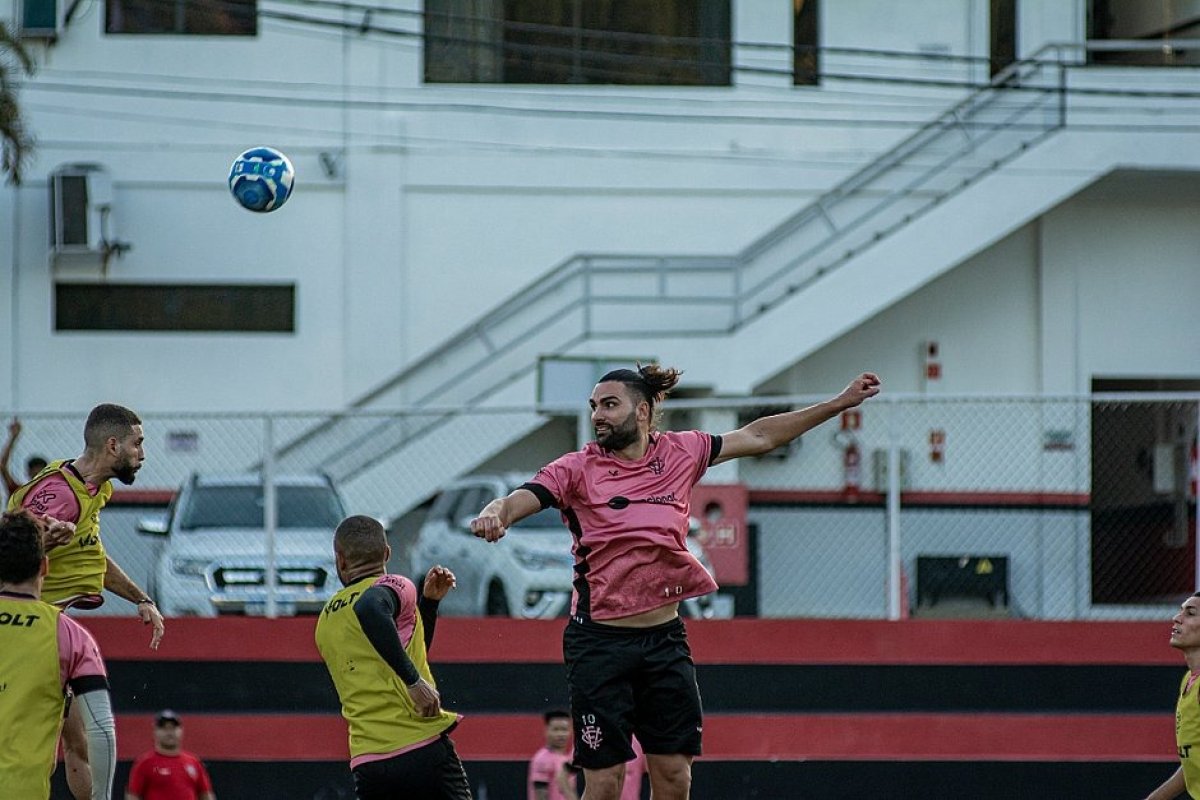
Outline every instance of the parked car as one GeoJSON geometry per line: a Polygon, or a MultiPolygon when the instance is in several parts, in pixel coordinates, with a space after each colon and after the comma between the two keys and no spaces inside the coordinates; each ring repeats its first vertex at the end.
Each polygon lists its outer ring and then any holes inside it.
{"type": "MultiPolygon", "coordinates": [[[[435,499],[412,545],[411,575],[423,575],[433,564],[445,564],[455,572],[458,586],[440,603],[441,614],[507,616],[522,618],[550,618],[568,614],[574,577],[571,535],[556,508],[545,509],[510,527],[506,536],[494,544],[486,544],[471,533],[469,523],[485,504],[525,483],[526,474],[480,474],[461,478],[446,486],[435,499]]],[[[685,600],[680,609],[686,616],[697,617],[732,614],[730,603],[715,603],[712,595],[685,600]]],[[[688,548],[711,573],[713,569],[699,542],[689,535],[688,548]]]]}
{"type": "MultiPolygon", "coordinates": [[[[194,475],[180,488],[164,521],[144,520],[139,530],[167,536],[148,589],[165,615],[216,616],[220,614],[264,614],[267,607],[267,538],[264,523],[264,486],[259,475],[194,475]]],[[[277,615],[316,613],[339,588],[332,550],[332,532],[345,516],[344,503],[331,481],[322,475],[276,477],[274,482],[277,498],[274,593],[277,615]]]]}

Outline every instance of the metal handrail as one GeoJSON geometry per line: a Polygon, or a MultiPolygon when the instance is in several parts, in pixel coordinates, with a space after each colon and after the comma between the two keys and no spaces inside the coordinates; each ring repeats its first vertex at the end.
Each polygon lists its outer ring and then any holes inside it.
{"type": "MultiPolygon", "coordinates": [[[[675,256],[581,253],[565,260],[351,404],[356,409],[382,405],[410,386],[414,393],[401,404],[415,409],[448,402],[445,393],[458,388],[466,405],[482,403],[490,394],[535,369],[539,355],[563,353],[590,337],[627,336],[642,331],[598,329],[598,309],[608,305],[629,307],[636,296],[668,307],[704,308],[708,323],[687,312],[688,332],[720,333],[733,331],[911,221],[916,216],[993,171],[1065,125],[1066,73],[1068,53],[1088,48],[1053,43],[1000,71],[987,86],[977,89],[733,256],[675,256]],[[788,251],[789,239],[802,231],[827,229],[814,243],[762,276],[752,276],[752,269],[771,254],[788,251]],[[1018,140],[974,165],[970,160],[991,139],[1005,132],[1019,132],[1018,140]],[[623,286],[619,292],[603,289],[604,280],[619,277],[623,280],[652,279],[653,291],[639,293],[623,286]],[[671,280],[690,276],[716,280],[722,291],[698,291],[693,280],[687,291],[672,290],[671,280]],[[1026,92],[1032,98],[998,121],[986,121],[983,115],[1026,92]],[[555,342],[529,341],[529,336],[578,314],[555,342]],[[520,354],[521,348],[530,351],[511,365],[484,376],[495,353],[520,354]],[[833,221],[842,207],[870,197],[870,205],[840,225],[833,221]],[[947,186],[933,186],[935,179],[966,163],[963,177],[947,186]],[[881,183],[913,169],[918,174],[891,189],[881,183]],[[944,154],[937,151],[948,136],[961,136],[961,144],[944,154]],[[885,219],[890,209],[914,200],[898,220],[885,219]],[[927,155],[935,156],[930,164],[919,163],[927,155]],[[1050,71],[1050,81],[1038,80],[1050,71]]],[[[381,427],[372,427],[338,443],[340,455],[374,442],[377,448],[387,439],[381,427]]],[[[282,448],[281,457],[297,450],[342,419],[336,416],[282,448]]],[[[679,334],[684,331],[658,329],[655,334],[679,334]]]]}

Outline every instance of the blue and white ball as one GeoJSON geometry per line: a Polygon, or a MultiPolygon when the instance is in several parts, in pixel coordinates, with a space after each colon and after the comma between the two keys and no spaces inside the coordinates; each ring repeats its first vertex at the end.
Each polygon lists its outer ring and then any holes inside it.
{"type": "Polygon", "coordinates": [[[233,163],[228,179],[230,191],[241,206],[255,212],[271,212],[282,206],[291,195],[295,176],[293,165],[285,155],[276,149],[264,146],[253,148],[242,153],[233,163]]]}

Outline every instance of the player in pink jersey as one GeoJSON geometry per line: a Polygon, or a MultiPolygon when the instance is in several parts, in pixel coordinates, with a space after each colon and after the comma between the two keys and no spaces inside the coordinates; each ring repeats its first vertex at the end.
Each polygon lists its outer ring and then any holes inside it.
{"type": "Polygon", "coordinates": [[[49,568],[43,545],[46,523],[25,510],[0,515],[0,796],[18,798],[48,798],[68,688],[74,695],[73,705],[83,710],[84,730],[96,776],[91,786],[91,800],[109,800],[116,763],[115,728],[105,666],[92,635],[78,623],[40,599],[42,583],[49,568]]]}
{"type": "Polygon", "coordinates": [[[620,800],[626,762],[635,757],[630,738],[635,734],[645,750],[654,800],[686,800],[690,794],[692,759],[701,752],[702,708],[686,632],[678,613],[679,601],[714,591],[717,584],[686,548],[691,490],[710,466],[739,457],[764,454],[879,393],[881,380],[874,373],[863,373],[832,399],[797,411],[762,417],[737,430],[718,436],[697,431],[657,432],[656,406],[679,381],[679,370],[639,365],[637,370],[617,369],[602,377],[589,398],[596,441],[543,467],[529,483],[488,504],[470,524],[475,535],[494,543],[510,525],[546,507],[558,507],[572,533],[576,575],[570,620],[563,641],[575,735],[575,762],[585,770],[585,800],[620,800]]]}
{"type": "Polygon", "coordinates": [[[527,775],[527,800],[577,800],[574,777],[571,771],[568,747],[571,737],[571,715],[564,710],[553,709],[543,713],[545,744],[535,753],[530,762],[527,775]]]}

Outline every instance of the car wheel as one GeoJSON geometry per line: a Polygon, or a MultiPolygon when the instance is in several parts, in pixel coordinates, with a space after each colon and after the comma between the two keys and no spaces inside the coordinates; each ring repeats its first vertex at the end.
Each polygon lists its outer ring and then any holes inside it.
{"type": "Polygon", "coordinates": [[[486,614],[489,616],[510,616],[509,604],[502,585],[498,582],[492,582],[489,587],[486,604],[486,614]]]}

